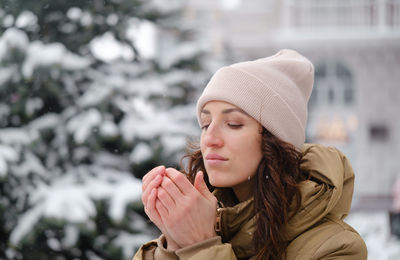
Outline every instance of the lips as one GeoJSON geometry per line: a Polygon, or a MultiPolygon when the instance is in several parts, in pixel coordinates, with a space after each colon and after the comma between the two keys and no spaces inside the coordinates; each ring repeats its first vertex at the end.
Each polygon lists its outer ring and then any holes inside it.
{"type": "Polygon", "coordinates": [[[224,157],[217,154],[209,154],[206,156],[206,160],[213,161],[227,161],[228,159],[224,157]]]}

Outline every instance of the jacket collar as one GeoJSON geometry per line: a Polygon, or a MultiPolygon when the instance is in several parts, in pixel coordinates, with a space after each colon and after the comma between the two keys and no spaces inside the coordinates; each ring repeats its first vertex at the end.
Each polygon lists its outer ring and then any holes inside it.
{"type": "Polygon", "coordinates": [[[217,189],[213,192],[223,207],[219,209],[221,214],[221,230],[220,234],[223,242],[228,242],[231,244],[237,258],[248,258],[254,255],[253,244],[252,240],[254,229],[255,220],[254,207],[254,198],[241,202],[235,204],[235,195],[231,189],[217,189]]]}
{"type": "Polygon", "coordinates": [[[301,170],[308,173],[309,179],[300,183],[301,203],[300,210],[290,219],[285,231],[285,238],[290,241],[320,221],[325,217],[332,217],[338,219],[344,219],[349,213],[351,204],[354,184],[354,173],[350,164],[346,157],[340,151],[335,148],[312,144],[305,144],[303,147],[303,157],[300,166],[301,170]]]}

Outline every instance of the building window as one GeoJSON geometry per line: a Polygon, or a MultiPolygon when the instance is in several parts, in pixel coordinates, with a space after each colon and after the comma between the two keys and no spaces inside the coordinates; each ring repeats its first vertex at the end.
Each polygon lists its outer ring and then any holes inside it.
{"type": "Polygon", "coordinates": [[[347,67],[342,64],[338,62],[331,62],[327,61],[322,64],[318,65],[315,72],[315,82],[313,91],[310,100],[309,105],[311,110],[315,107],[327,105],[332,106],[350,106],[354,104],[354,91],[353,84],[352,75],[350,71],[347,67]]]}
{"type": "Polygon", "coordinates": [[[353,144],[356,137],[355,133],[358,127],[358,118],[354,111],[355,97],[353,83],[353,77],[349,68],[339,61],[327,60],[315,66],[315,79],[314,88],[309,103],[309,123],[307,133],[307,140],[313,142],[331,145],[349,145],[353,144]]]}

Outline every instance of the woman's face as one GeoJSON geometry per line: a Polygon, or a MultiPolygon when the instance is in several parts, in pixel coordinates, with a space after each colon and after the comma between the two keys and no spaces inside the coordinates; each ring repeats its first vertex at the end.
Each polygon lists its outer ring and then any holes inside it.
{"type": "Polygon", "coordinates": [[[248,115],[241,109],[229,103],[220,101],[211,101],[206,104],[201,112],[201,121],[202,131],[200,145],[205,167],[209,177],[210,184],[216,187],[231,187],[233,188],[242,186],[249,182],[249,177],[252,178],[255,174],[260,161],[262,157],[261,146],[261,125],[254,119],[248,115]]]}

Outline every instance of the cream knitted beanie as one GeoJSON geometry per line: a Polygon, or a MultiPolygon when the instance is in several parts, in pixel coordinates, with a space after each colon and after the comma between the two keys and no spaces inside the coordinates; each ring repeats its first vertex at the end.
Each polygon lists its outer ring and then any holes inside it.
{"type": "Polygon", "coordinates": [[[216,72],[211,79],[204,90],[197,103],[197,116],[200,124],[200,113],[206,103],[215,100],[224,101],[232,104],[240,108],[262,124],[266,129],[279,138],[284,141],[292,144],[299,149],[305,140],[305,130],[307,119],[307,104],[311,93],[314,80],[314,68],[311,62],[300,54],[293,50],[284,49],[272,56],[252,61],[237,63],[229,66],[223,67],[216,72]]]}

